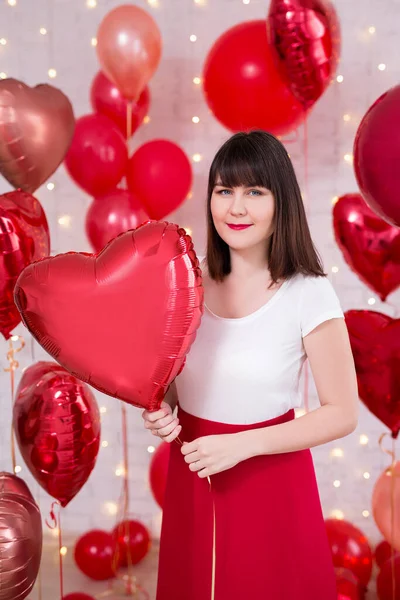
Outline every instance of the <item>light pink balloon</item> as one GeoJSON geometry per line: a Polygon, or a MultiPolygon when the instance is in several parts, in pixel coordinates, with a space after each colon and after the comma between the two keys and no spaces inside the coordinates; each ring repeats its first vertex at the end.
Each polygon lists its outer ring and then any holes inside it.
{"type": "Polygon", "coordinates": [[[382,472],[375,484],[372,497],[372,502],[373,516],[377,526],[386,540],[393,545],[396,550],[400,551],[400,460],[394,464],[394,480],[390,468],[382,472]],[[392,512],[391,508],[392,492],[392,484],[393,482],[394,516],[394,525],[392,533],[392,512]]]}

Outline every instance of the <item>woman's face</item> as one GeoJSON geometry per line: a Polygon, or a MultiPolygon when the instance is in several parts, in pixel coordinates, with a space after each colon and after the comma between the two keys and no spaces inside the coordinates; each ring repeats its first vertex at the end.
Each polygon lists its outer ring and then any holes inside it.
{"type": "Polygon", "coordinates": [[[262,187],[239,187],[231,188],[223,187],[218,178],[211,197],[211,211],[215,227],[219,235],[232,249],[239,250],[247,249],[267,242],[273,232],[273,228],[275,205],[275,200],[271,191],[262,187]],[[247,225],[247,228],[235,228],[231,225],[247,225]]]}

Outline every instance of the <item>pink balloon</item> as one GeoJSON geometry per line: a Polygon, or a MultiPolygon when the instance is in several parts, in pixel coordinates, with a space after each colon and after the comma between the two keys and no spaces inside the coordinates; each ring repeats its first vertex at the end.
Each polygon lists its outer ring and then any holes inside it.
{"type": "Polygon", "coordinates": [[[375,213],[392,225],[400,226],[400,199],[399,195],[400,183],[400,171],[397,167],[400,163],[400,137],[397,133],[400,129],[400,85],[397,85],[379,97],[366,113],[359,126],[354,143],[354,167],[358,184],[366,202],[375,213]]]}
{"type": "Polygon", "coordinates": [[[129,190],[139,198],[145,210],[151,219],[161,220],[179,207],[186,199],[190,191],[192,183],[192,169],[188,157],[178,145],[168,140],[154,140],[144,144],[134,153],[129,162],[127,172],[127,179],[129,190]]]}
{"type": "Polygon", "coordinates": [[[95,114],[84,116],[77,120],[73,140],[65,160],[65,165],[70,175],[79,186],[92,196],[98,196],[106,193],[117,185],[125,174],[128,157],[128,153],[125,139],[115,124],[109,119],[102,115],[95,114]]]}
{"type": "MultiPolygon", "coordinates": [[[[91,104],[94,111],[111,119],[118,127],[125,137],[127,137],[127,118],[129,102],[121,93],[115,84],[110,81],[100,70],[93,81],[90,94],[91,104]]],[[[130,136],[139,128],[148,112],[150,104],[150,95],[149,88],[146,86],[140,95],[138,101],[132,103],[132,114],[130,136]]]]}
{"type": "Polygon", "coordinates": [[[372,496],[372,504],[373,516],[377,526],[384,537],[392,545],[395,550],[400,550],[400,515],[397,509],[400,505],[400,483],[399,479],[400,473],[400,460],[394,464],[394,479],[392,479],[391,469],[389,468],[382,472],[375,484],[372,496]],[[392,533],[391,520],[391,505],[392,481],[394,485],[393,490],[395,507],[394,518],[394,527],[392,533]]]}
{"type": "Polygon", "coordinates": [[[95,252],[100,252],[107,243],[122,233],[132,229],[136,229],[139,225],[148,220],[147,216],[139,202],[128,190],[119,189],[115,189],[102,196],[95,199],[92,203],[88,211],[86,218],[86,234],[95,252]]]}

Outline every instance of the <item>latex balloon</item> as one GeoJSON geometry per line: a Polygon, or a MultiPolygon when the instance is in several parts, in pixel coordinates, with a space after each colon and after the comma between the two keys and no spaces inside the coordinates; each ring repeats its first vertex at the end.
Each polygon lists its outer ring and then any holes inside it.
{"type": "Polygon", "coordinates": [[[374,486],[372,497],[372,507],[375,523],[386,540],[391,543],[395,550],[400,551],[400,516],[394,510],[394,526],[392,532],[392,512],[391,508],[392,490],[392,478],[394,475],[393,495],[395,506],[399,506],[400,498],[400,462],[396,462],[394,466],[394,471],[390,468],[383,471],[374,486]]]}
{"type": "Polygon", "coordinates": [[[122,233],[135,228],[149,219],[140,204],[139,200],[127,190],[119,189],[115,189],[102,196],[95,199],[90,206],[86,218],[86,234],[95,252],[100,252],[107,243],[122,233]]]}
{"type": "Polygon", "coordinates": [[[143,90],[137,102],[132,102],[131,111],[132,109],[131,120],[129,126],[127,118],[129,109],[129,101],[123,97],[116,85],[109,80],[100,70],[93,80],[90,94],[91,104],[94,111],[111,119],[118,127],[125,137],[128,137],[128,126],[130,138],[140,126],[148,112],[150,105],[150,93],[147,85],[143,90]]]}
{"type": "Polygon", "coordinates": [[[341,568],[336,568],[335,570],[337,585],[337,600],[361,600],[365,596],[360,589],[359,582],[355,576],[349,569],[341,568]]]}
{"type": "Polygon", "coordinates": [[[396,168],[400,160],[400,139],[397,133],[400,127],[400,84],[387,91],[372,105],[363,118],[359,126],[354,143],[354,166],[356,178],[362,194],[370,208],[378,215],[392,225],[400,226],[400,201],[398,193],[400,182],[400,171],[396,168]]]}
{"type": "Polygon", "coordinates": [[[397,438],[400,428],[400,320],[391,318],[378,312],[363,310],[352,310],[346,312],[345,317],[357,373],[359,397],[371,412],[390,429],[393,437],[397,438]]]}
{"type": "Polygon", "coordinates": [[[285,134],[295,129],[305,118],[306,112],[301,104],[294,96],[279,72],[274,59],[274,49],[268,42],[265,20],[256,20],[238,24],[225,32],[215,43],[207,56],[203,71],[203,87],[207,103],[215,117],[226,127],[234,132],[255,129],[264,129],[276,135],[285,134]]]}
{"type": "Polygon", "coordinates": [[[24,481],[14,475],[1,471],[0,479],[0,600],[22,600],[28,596],[34,585],[39,571],[42,549],[42,528],[40,511],[24,481]]]}
{"type": "Polygon", "coordinates": [[[341,250],[348,265],[359,277],[364,282],[379,295],[382,301],[400,285],[400,230],[390,225],[377,216],[366,204],[360,194],[345,194],[335,204],[333,210],[333,223],[336,242],[341,250]]]}
{"type": "Polygon", "coordinates": [[[79,538],[76,544],[74,552],[75,561],[78,567],[86,576],[99,581],[115,578],[115,572],[113,562],[116,550],[115,542],[111,534],[105,531],[99,530],[93,530],[88,532],[79,538]]]}
{"type": "Polygon", "coordinates": [[[392,563],[391,559],[387,560],[383,565],[377,577],[377,592],[379,600],[400,600],[400,555],[396,555],[394,562],[394,569],[392,567],[392,563]],[[393,591],[393,570],[394,571],[395,589],[393,591]]]}
{"type": "Polygon", "coordinates": [[[109,119],[103,115],[95,114],[84,116],[77,120],[75,132],[72,143],[65,160],[65,165],[70,175],[79,186],[92,196],[96,196],[104,194],[116,187],[125,174],[128,158],[128,153],[125,139],[116,125],[109,119]]]}
{"type": "Polygon", "coordinates": [[[151,219],[162,219],[178,208],[186,199],[190,191],[192,183],[192,171],[190,162],[187,156],[179,146],[169,140],[153,140],[141,146],[133,155],[129,161],[126,175],[129,189],[140,201],[151,219]]]}
{"type": "Polygon", "coordinates": [[[22,457],[37,482],[54,498],[59,501],[62,506],[66,506],[75,496],[86,482],[95,465],[100,443],[100,416],[95,398],[89,387],[79,381],[59,365],[51,363],[40,362],[31,366],[24,372],[17,390],[13,416],[14,429],[22,457]]]}
{"type": "Polygon", "coordinates": [[[372,551],[365,535],[356,527],[350,523],[344,520],[334,519],[328,519],[325,521],[329,544],[331,548],[334,566],[338,568],[345,568],[350,570],[357,578],[362,586],[367,586],[370,580],[372,572],[372,551]]]}
{"type": "Polygon", "coordinates": [[[318,99],[329,85],[333,78],[340,58],[341,37],[338,17],[334,8],[329,0],[272,0],[267,20],[267,29],[272,46],[275,50],[275,58],[283,77],[287,82],[292,92],[305,108],[310,108],[318,99]]]}
{"type": "Polygon", "coordinates": [[[163,507],[167,481],[169,460],[170,456],[170,443],[162,442],[158,447],[152,456],[149,473],[150,487],[155,500],[162,509],[163,507]]]}
{"type": "Polygon", "coordinates": [[[69,253],[45,259],[26,268],[17,281],[15,299],[25,324],[44,349],[73,374],[103,392],[149,410],[158,409],[170,384],[181,369],[197,331],[203,311],[203,289],[201,283],[201,272],[191,239],[184,230],[176,225],[160,222],[150,222],[115,238],[98,256],[82,253],[69,253]]]}
{"type": "Polygon", "coordinates": [[[374,556],[376,564],[380,569],[386,561],[391,557],[392,552],[390,544],[387,540],[382,540],[376,547],[374,552],[374,556]]]}
{"type": "Polygon", "coordinates": [[[125,4],[117,7],[106,14],[98,29],[96,51],[102,70],[126,98],[136,100],[157,69],[161,56],[161,34],[155,21],[147,12],[137,6],[125,4]]]}
{"type": "Polygon", "coordinates": [[[68,98],[58,89],[44,83],[32,88],[20,81],[11,78],[0,80],[0,172],[13,187],[32,193],[50,177],[62,162],[71,142],[74,130],[74,116],[72,106],[68,98]]]}
{"type": "Polygon", "coordinates": [[[151,540],[149,531],[143,524],[135,520],[125,520],[117,524],[112,533],[117,546],[118,565],[121,567],[127,567],[138,564],[149,552],[151,545],[151,540]]]}
{"type": "Polygon", "coordinates": [[[10,336],[12,331],[21,321],[20,315],[14,303],[13,293],[16,280],[23,269],[31,262],[47,256],[50,251],[49,229],[45,214],[38,200],[28,193],[19,190],[0,195],[0,332],[7,340],[10,336]]]}

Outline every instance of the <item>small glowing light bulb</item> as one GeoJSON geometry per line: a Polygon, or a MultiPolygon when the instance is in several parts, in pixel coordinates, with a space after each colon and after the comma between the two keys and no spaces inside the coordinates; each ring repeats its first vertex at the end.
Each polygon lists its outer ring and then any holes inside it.
{"type": "Polygon", "coordinates": [[[197,36],[194,34],[190,35],[190,38],[189,38],[191,42],[196,42],[197,40],[197,36]]]}
{"type": "Polygon", "coordinates": [[[336,78],[336,80],[338,83],[342,83],[344,79],[344,78],[342,75],[338,75],[336,78]]]}
{"type": "Polygon", "coordinates": [[[51,67],[48,71],[48,76],[51,78],[55,78],[57,76],[57,72],[56,69],[52,68],[51,67]]]}
{"type": "Polygon", "coordinates": [[[41,27],[40,30],[39,29],[41,35],[46,35],[47,33],[47,29],[45,27],[41,27]]]}
{"type": "Polygon", "coordinates": [[[200,118],[197,116],[193,116],[192,118],[192,122],[196,124],[200,122],[200,118]]]}
{"type": "Polygon", "coordinates": [[[143,123],[146,124],[150,123],[151,119],[147,114],[144,118],[143,123]]]}
{"type": "Polygon", "coordinates": [[[368,304],[370,305],[374,305],[376,303],[376,299],[372,297],[368,299],[368,304]]]}
{"type": "Polygon", "coordinates": [[[352,163],[353,161],[353,155],[350,153],[346,153],[344,156],[344,160],[349,163],[352,163]]]}
{"type": "Polygon", "coordinates": [[[101,444],[103,448],[107,448],[109,444],[108,441],[102,441],[102,444],[101,444]]]}
{"type": "Polygon", "coordinates": [[[195,77],[193,78],[193,82],[195,85],[199,85],[201,82],[201,78],[199,77],[195,77]]]}
{"type": "Polygon", "coordinates": [[[147,451],[149,452],[147,453],[153,454],[155,451],[155,447],[153,446],[148,446],[147,451]]]}
{"type": "Polygon", "coordinates": [[[193,155],[193,158],[192,156],[194,162],[199,162],[203,159],[202,158],[201,154],[197,153],[193,155]]]}
{"type": "Polygon", "coordinates": [[[335,480],[333,483],[333,484],[335,488],[339,488],[341,484],[342,483],[338,480],[335,480]]]}
{"type": "Polygon", "coordinates": [[[349,114],[345,114],[343,115],[343,119],[345,122],[349,122],[351,120],[351,116],[349,114]]]}
{"type": "Polygon", "coordinates": [[[50,191],[54,190],[55,186],[56,185],[52,182],[48,182],[46,186],[49,191],[50,191]]]}
{"type": "Polygon", "coordinates": [[[338,200],[339,200],[339,196],[334,196],[331,201],[333,206],[334,205],[335,205],[338,200]]]}
{"type": "Polygon", "coordinates": [[[364,472],[363,476],[365,480],[366,478],[366,480],[370,479],[370,473],[368,472],[364,472]]]}
{"type": "Polygon", "coordinates": [[[368,28],[368,32],[372,35],[376,32],[376,30],[375,26],[371,26],[368,28]]]}
{"type": "Polygon", "coordinates": [[[21,472],[22,471],[22,467],[18,465],[16,465],[14,469],[15,474],[17,474],[21,472]]]}
{"type": "Polygon", "coordinates": [[[344,455],[343,449],[339,448],[333,448],[330,453],[331,457],[343,457],[344,455]]]}
{"type": "Polygon", "coordinates": [[[67,547],[66,546],[62,546],[60,549],[60,552],[61,556],[66,556],[66,555],[68,551],[67,547]]]}
{"type": "Polygon", "coordinates": [[[339,269],[337,266],[332,266],[332,270],[331,268],[332,273],[338,273],[339,269]]]}
{"type": "Polygon", "coordinates": [[[93,47],[97,46],[97,39],[96,37],[92,37],[91,40],[91,44],[93,47]]]}
{"type": "Polygon", "coordinates": [[[7,40],[4,38],[0,38],[0,43],[1,45],[5,45],[7,44],[7,40]]]}
{"type": "Polygon", "coordinates": [[[367,445],[369,440],[368,436],[365,434],[361,434],[359,440],[360,445],[367,445]]]}
{"type": "Polygon", "coordinates": [[[336,509],[331,512],[331,516],[339,520],[343,520],[344,518],[344,514],[341,510],[337,509],[336,509]]]}
{"type": "Polygon", "coordinates": [[[17,2],[17,0],[8,0],[8,2],[9,6],[13,6],[12,7],[16,6],[17,2]]]}
{"type": "Polygon", "coordinates": [[[387,70],[386,69],[386,64],[382,63],[378,65],[378,69],[381,71],[387,70]]]}
{"type": "Polygon", "coordinates": [[[364,510],[362,513],[363,517],[368,518],[370,516],[370,512],[368,510],[364,510]]]}
{"type": "Polygon", "coordinates": [[[97,5],[97,0],[87,0],[87,2],[86,3],[88,8],[95,8],[97,5]]]}

